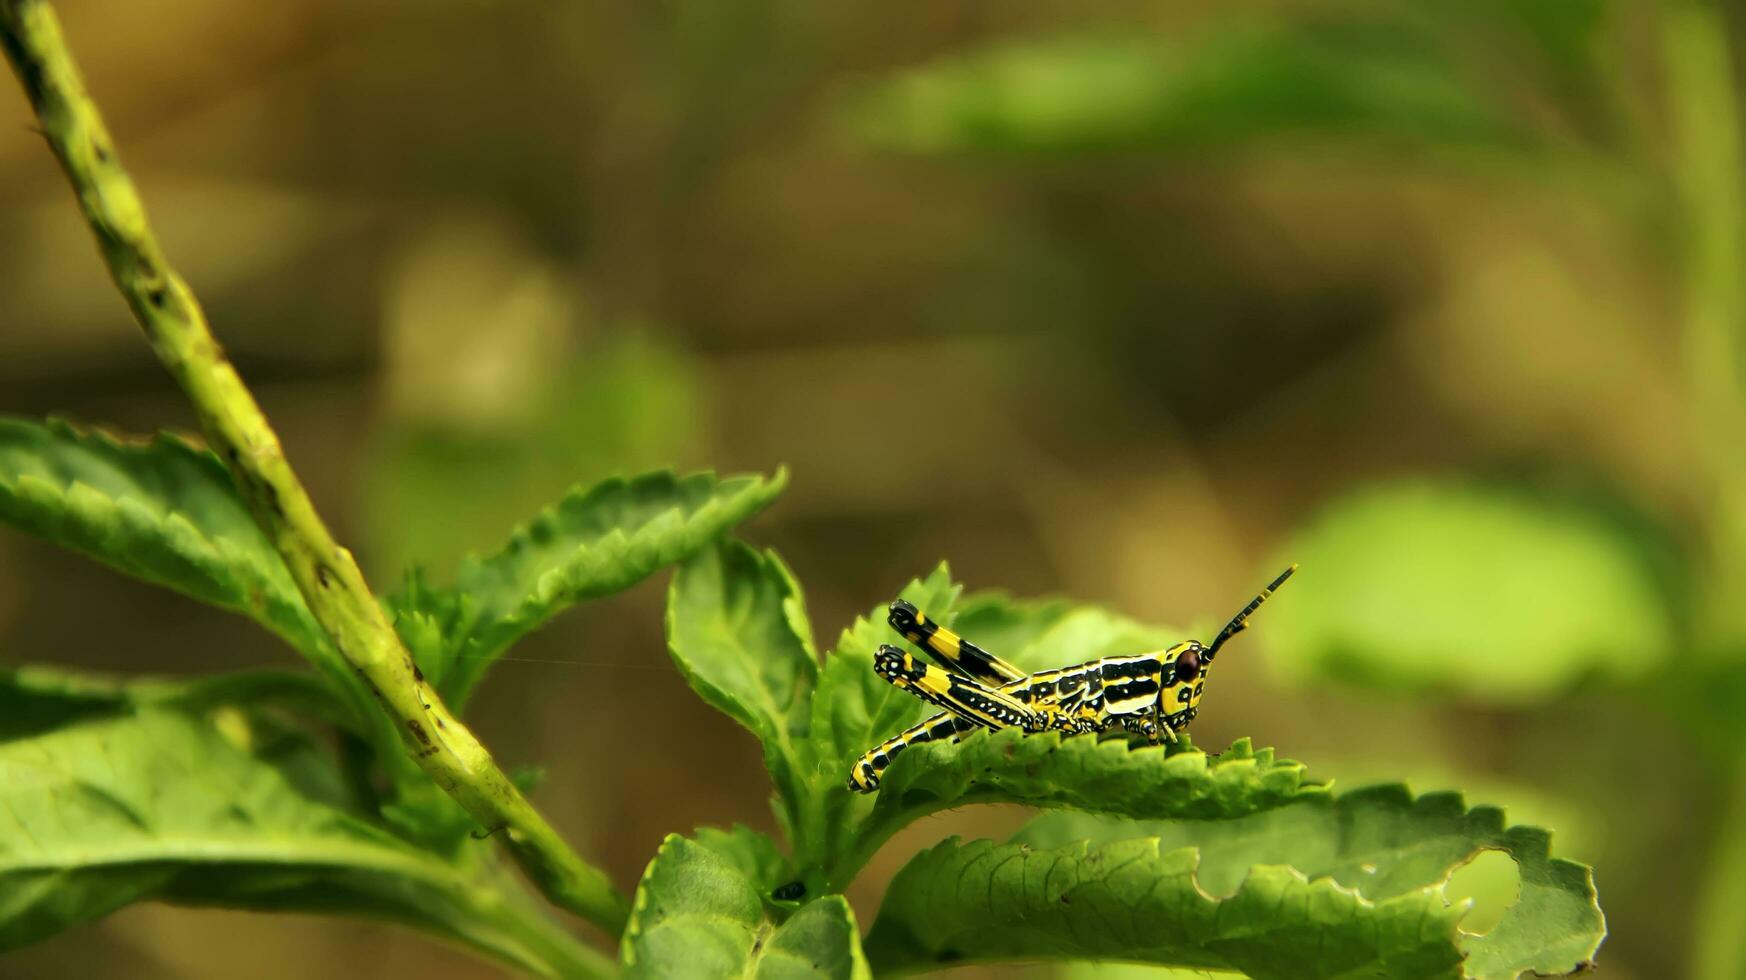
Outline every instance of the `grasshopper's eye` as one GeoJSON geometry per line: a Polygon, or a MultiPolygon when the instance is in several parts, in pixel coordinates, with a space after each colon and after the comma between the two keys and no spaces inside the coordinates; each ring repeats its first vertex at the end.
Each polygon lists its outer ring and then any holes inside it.
{"type": "Polygon", "coordinates": [[[1196,680],[1200,675],[1201,666],[1198,652],[1192,648],[1181,653],[1174,662],[1174,677],[1177,683],[1187,683],[1196,680]]]}

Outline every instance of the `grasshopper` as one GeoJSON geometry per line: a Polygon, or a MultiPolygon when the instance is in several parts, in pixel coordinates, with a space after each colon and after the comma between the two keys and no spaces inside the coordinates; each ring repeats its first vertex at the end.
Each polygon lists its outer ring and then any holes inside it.
{"type": "Polygon", "coordinates": [[[1286,569],[1242,609],[1206,646],[1191,639],[1154,653],[1099,658],[1082,664],[1028,674],[938,624],[910,603],[900,599],[890,604],[888,622],[897,633],[926,651],[941,667],[921,662],[896,646],[882,645],[874,655],[874,671],[891,684],[944,711],[870,748],[851,768],[847,788],[860,793],[874,792],[891,760],[911,745],[940,740],[956,741],[971,730],[1017,728],[1029,734],[1055,730],[1065,736],[1106,732],[1119,727],[1151,744],[1172,740],[1197,716],[1208,670],[1223,645],[1247,627],[1248,618],[1296,571],[1296,564],[1286,569]]]}

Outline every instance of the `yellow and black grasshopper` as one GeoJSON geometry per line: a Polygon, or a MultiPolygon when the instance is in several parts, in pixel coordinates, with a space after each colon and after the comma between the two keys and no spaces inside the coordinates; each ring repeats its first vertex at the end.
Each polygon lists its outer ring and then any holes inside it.
{"type": "Polygon", "coordinates": [[[937,624],[907,601],[895,600],[889,608],[889,624],[899,633],[928,652],[945,670],[922,663],[896,647],[882,644],[874,656],[875,671],[891,684],[945,710],[868,750],[851,768],[847,788],[860,794],[877,790],[883,772],[908,745],[957,738],[976,728],[1017,728],[1029,733],[1057,730],[1065,736],[1108,731],[1119,726],[1154,743],[1171,740],[1196,717],[1208,669],[1224,643],[1246,628],[1249,616],[1297,570],[1295,564],[1283,572],[1234,617],[1207,646],[1187,640],[1155,653],[1100,658],[1083,664],[1028,674],[937,624]]]}

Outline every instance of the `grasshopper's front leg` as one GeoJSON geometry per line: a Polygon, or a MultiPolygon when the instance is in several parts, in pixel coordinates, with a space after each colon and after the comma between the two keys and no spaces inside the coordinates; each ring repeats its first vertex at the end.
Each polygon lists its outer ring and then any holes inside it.
{"type": "Polygon", "coordinates": [[[1152,711],[1111,718],[1112,726],[1118,721],[1128,732],[1145,737],[1148,743],[1154,745],[1167,741],[1174,743],[1177,739],[1175,730],[1163,719],[1159,717],[1152,711]]]}

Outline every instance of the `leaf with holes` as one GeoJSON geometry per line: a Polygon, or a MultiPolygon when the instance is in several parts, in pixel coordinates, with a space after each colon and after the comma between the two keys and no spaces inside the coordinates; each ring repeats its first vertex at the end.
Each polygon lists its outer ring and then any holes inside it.
{"type": "Polygon", "coordinates": [[[1151,837],[1093,846],[1082,842],[1051,849],[980,841],[962,845],[955,837],[915,857],[894,879],[867,940],[869,960],[879,971],[911,971],[939,965],[1023,959],[1109,959],[1242,972],[1259,980],[1368,976],[1413,980],[1459,976],[1460,954],[1453,942],[1462,910],[1445,904],[1434,888],[1376,902],[1368,901],[1328,879],[1310,881],[1289,867],[1253,867],[1235,892],[1221,897],[1204,891],[1196,878],[1200,856],[1194,847],[1167,849],[1151,837]]]}
{"type": "Polygon", "coordinates": [[[1191,847],[1198,851],[1197,884],[1213,895],[1233,894],[1258,866],[1287,866],[1314,880],[1329,880],[1367,901],[1380,903],[1420,894],[1438,894],[1453,873],[1484,852],[1499,851],[1515,861],[1520,895],[1484,935],[1458,933],[1445,937],[1460,952],[1467,977],[1508,979],[1526,970],[1555,975],[1577,970],[1590,961],[1607,932],[1589,867],[1551,855],[1551,833],[1536,827],[1506,826],[1501,809],[1484,805],[1468,807],[1457,793],[1433,793],[1415,797],[1402,785],[1382,785],[1344,793],[1307,796],[1282,807],[1216,819],[1126,820],[1064,812],[1043,815],[1019,834],[1018,842],[1040,847],[1089,840],[1093,845],[1135,839],[1157,840],[1162,851],[1191,847]]]}

